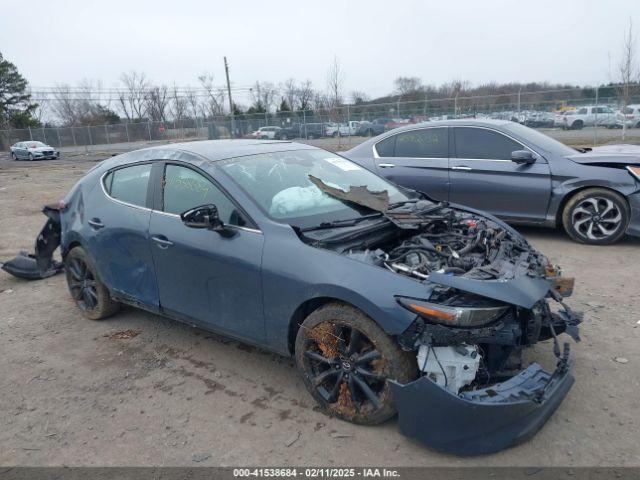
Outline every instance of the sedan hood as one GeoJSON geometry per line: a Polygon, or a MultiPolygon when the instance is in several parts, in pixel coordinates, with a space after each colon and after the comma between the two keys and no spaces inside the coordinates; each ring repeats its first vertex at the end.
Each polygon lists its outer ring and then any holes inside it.
{"type": "Polygon", "coordinates": [[[579,153],[566,157],[570,160],[580,164],[602,166],[640,165],[640,146],[632,145],[605,145],[607,146],[595,147],[583,153],[579,153]]]}

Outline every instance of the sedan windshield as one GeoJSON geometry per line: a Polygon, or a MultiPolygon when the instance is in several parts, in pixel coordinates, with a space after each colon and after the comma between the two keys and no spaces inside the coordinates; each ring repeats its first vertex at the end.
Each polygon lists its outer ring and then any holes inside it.
{"type": "Polygon", "coordinates": [[[576,150],[546,135],[531,128],[527,127],[515,122],[508,122],[504,127],[506,131],[520,136],[524,140],[531,143],[533,146],[537,146],[545,151],[555,153],[562,156],[574,155],[578,153],[576,150]]]}
{"type": "Polygon", "coordinates": [[[34,142],[28,142],[27,146],[29,147],[27,148],[37,148],[46,147],[47,145],[41,142],[37,141],[32,141],[34,142]]]}
{"type": "Polygon", "coordinates": [[[372,209],[345,200],[341,200],[320,189],[317,185],[317,178],[326,185],[347,192],[354,187],[364,187],[371,192],[387,192],[389,204],[402,203],[410,198],[395,186],[367,170],[344,158],[322,150],[297,150],[293,151],[260,154],[229,159],[217,163],[261,208],[271,218],[302,227],[308,227],[323,223],[358,218],[372,213],[372,209]]]}

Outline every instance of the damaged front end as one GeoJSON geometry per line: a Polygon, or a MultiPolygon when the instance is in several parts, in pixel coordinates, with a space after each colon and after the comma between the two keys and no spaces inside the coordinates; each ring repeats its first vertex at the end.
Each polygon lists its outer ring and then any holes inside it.
{"type": "Polygon", "coordinates": [[[64,268],[63,264],[53,259],[53,254],[60,244],[61,239],[60,216],[59,208],[55,206],[45,206],[42,211],[48,218],[36,240],[34,253],[21,252],[18,256],[2,264],[1,268],[10,274],[19,278],[31,280],[46,278],[62,272],[64,268]]]}
{"type": "Polygon", "coordinates": [[[353,233],[337,241],[331,238],[313,239],[313,232],[305,233],[306,241],[318,247],[331,249],[343,255],[411,278],[426,285],[423,298],[396,296],[398,305],[416,315],[414,322],[397,338],[401,348],[415,353],[420,376],[412,382],[403,384],[390,380],[402,432],[434,449],[461,455],[487,454],[523,442],[538,431],[563,400],[574,381],[570,372],[569,343],[561,344],[558,336],[564,332],[579,342],[578,325],[582,318],[562,301],[573,291],[573,279],[562,276],[560,270],[516,232],[495,218],[470,210],[418,200],[385,210],[384,215],[393,226],[372,234],[370,229],[364,234],[353,233]],[[523,367],[522,352],[543,340],[551,340],[556,358],[556,370],[549,374],[537,362],[523,367]]]}

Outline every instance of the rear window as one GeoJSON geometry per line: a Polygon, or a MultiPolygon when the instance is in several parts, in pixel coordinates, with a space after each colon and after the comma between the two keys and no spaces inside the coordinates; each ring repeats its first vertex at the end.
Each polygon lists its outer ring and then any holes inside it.
{"type": "Polygon", "coordinates": [[[132,205],[144,207],[146,206],[147,191],[152,164],[142,164],[118,169],[111,172],[104,177],[104,187],[108,194],[113,198],[132,205]]]}

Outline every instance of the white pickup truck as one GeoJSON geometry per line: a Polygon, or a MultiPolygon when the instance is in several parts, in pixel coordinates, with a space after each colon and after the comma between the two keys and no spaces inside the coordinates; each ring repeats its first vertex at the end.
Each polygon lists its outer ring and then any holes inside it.
{"type": "Polygon", "coordinates": [[[358,121],[349,121],[348,124],[327,123],[325,126],[325,135],[334,137],[341,136],[352,136],[356,134],[356,131],[360,122],[358,121]]]}
{"type": "Polygon", "coordinates": [[[580,129],[586,126],[592,126],[596,125],[605,126],[611,128],[615,127],[617,119],[616,113],[611,107],[603,106],[584,106],[573,111],[567,112],[563,115],[561,127],[564,129],[580,129]]]}

